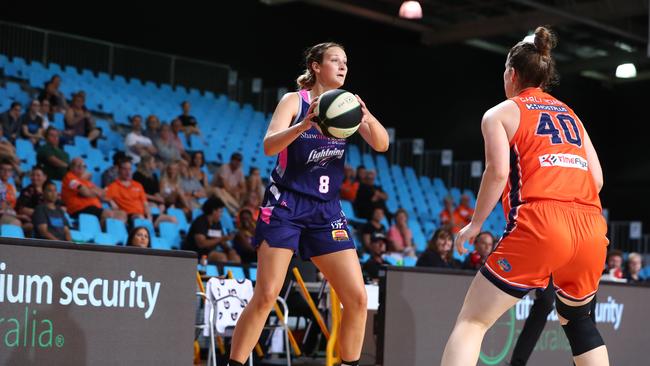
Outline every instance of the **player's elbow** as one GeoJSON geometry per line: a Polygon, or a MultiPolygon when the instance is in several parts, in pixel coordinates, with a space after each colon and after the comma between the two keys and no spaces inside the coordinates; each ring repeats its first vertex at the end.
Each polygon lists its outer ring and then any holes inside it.
{"type": "Polygon", "coordinates": [[[374,145],[374,150],[382,153],[387,151],[389,147],[389,142],[387,141],[376,145],[375,147],[374,145]]]}
{"type": "Polygon", "coordinates": [[[508,167],[497,166],[493,164],[487,164],[485,171],[485,177],[493,180],[499,182],[504,182],[508,179],[509,171],[508,167]]]}
{"type": "Polygon", "coordinates": [[[263,148],[265,156],[273,156],[277,154],[278,153],[277,149],[276,149],[268,138],[265,138],[263,142],[263,148]]]}

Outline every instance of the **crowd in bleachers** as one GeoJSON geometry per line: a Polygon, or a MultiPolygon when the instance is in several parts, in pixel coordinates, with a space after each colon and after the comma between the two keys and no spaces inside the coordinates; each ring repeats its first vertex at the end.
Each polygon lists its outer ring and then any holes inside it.
{"type": "MultiPolygon", "coordinates": [[[[138,80],[66,67],[51,63],[46,66],[34,61],[28,63],[17,57],[10,60],[0,54],[0,112],[0,235],[141,246],[163,249],[184,248],[196,251],[198,259],[205,255],[209,262],[256,262],[252,240],[265,186],[276,158],[264,156],[261,143],[269,118],[249,105],[241,105],[222,95],[138,80]]],[[[413,168],[390,164],[385,155],[363,154],[357,145],[349,145],[344,183],[341,188],[342,208],[352,228],[366,276],[372,279],[381,264],[479,269],[506,225],[502,207],[499,203],[483,226],[484,230],[473,245],[465,244],[470,253],[461,257],[452,247],[453,237],[472,218],[475,192],[447,187],[441,179],[417,176],[413,168]]],[[[625,271],[611,270],[605,275],[640,280],[646,277],[638,256],[629,254],[630,267],[625,271]]]]}

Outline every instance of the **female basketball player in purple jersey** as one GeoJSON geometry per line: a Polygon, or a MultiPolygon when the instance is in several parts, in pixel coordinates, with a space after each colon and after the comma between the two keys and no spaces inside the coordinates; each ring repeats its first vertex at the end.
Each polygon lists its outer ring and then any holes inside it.
{"type": "MultiPolygon", "coordinates": [[[[277,106],[264,139],[265,155],[278,155],[278,162],[266,191],[256,229],[255,242],[258,248],[258,273],[254,295],[242,314],[234,332],[229,364],[233,366],[242,365],[250,355],[281,289],[293,252],[299,252],[303,259],[310,259],[325,276],[336,291],[344,307],[339,344],[343,365],[357,365],[362,347],[366,318],[366,294],[361,269],[352,238],[339,202],[339,189],[343,179],[346,140],[326,138],[312,120],[319,94],[342,87],[347,73],[347,58],[342,46],[335,43],[321,43],[310,48],[306,55],[306,71],[297,81],[300,91],[285,94],[277,106]]],[[[368,110],[363,102],[359,99],[364,114],[358,131],[374,150],[382,152],[388,149],[388,134],[382,125],[368,110]]]]}

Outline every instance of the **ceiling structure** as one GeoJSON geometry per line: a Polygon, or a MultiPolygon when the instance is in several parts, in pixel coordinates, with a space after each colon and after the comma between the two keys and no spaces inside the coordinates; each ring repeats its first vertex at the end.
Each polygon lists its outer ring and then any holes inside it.
{"type": "Polygon", "coordinates": [[[372,20],[418,33],[423,45],[432,46],[454,43],[462,43],[488,51],[506,54],[510,47],[539,25],[550,25],[561,35],[559,45],[554,52],[561,74],[576,74],[610,83],[631,82],[650,79],[650,53],[649,36],[650,0],[421,0],[424,17],[418,20],[401,19],[397,16],[402,0],[260,0],[264,4],[273,5],[301,2],[372,20]],[[623,63],[635,63],[637,76],[631,79],[620,79],[615,77],[616,66],[623,63]]]}

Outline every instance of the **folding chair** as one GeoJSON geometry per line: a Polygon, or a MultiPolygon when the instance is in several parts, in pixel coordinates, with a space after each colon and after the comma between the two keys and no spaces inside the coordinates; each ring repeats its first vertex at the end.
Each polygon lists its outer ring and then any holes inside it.
{"type": "MultiPolygon", "coordinates": [[[[215,343],[216,336],[230,337],[245,307],[249,302],[253,295],[253,289],[252,282],[247,279],[241,280],[212,278],[207,282],[206,289],[206,293],[196,293],[205,299],[204,320],[203,330],[204,336],[209,336],[210,340],[210,348],[208,356],[208,365],[216,366],[215,343]]],[[[281,322],[278,318],[278,325],[269,326],[265,326],[264,329],[282,329],[284,332],[284,340],[287,357],[287,365],[291,366],[291,353],[288,332],[288,326],[286,322],[288,318],[289,314],[288,308],[284,299],[278,297],[277,301],[282,305],[285,322],[281,322]]],[[[249,359],[249,365],[253,366],[253,357],[251,352],[249,359]]]]}

